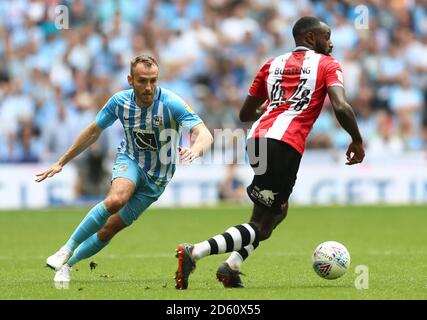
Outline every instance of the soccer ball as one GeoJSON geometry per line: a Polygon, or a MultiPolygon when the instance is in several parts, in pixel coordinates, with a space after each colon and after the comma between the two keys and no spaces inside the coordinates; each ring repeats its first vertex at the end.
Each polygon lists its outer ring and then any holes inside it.
{"type": "Polygon", "coordinates": [[[340,277],[346,273],[349,268],[350,264],[350,255],[348,251],[345,246],[338,242],[334,241],[329,241],[321,243],[317,246],[313,253],[312,258],[313,267],[315,272],[321,277],[325,279],[335,279],[340,277]]]}

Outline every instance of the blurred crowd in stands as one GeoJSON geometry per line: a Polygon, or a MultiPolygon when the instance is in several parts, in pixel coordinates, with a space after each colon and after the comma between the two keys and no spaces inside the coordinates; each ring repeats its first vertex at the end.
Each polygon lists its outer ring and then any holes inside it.
{"type": "MultiPolygon", "coordinates": [[[[369,152],[398,154],[404,151],[423,151],[427,144],[427,0],[308,1],[260,0],[78,0],[71,1],[49,0],[1,0],[0,5],[0,162],[11,163],[51,162],[56,160],[74,140],[79,132],[93,120],[97,112],[113,93],[128,88],[127,77],[131,58],[143,52],[156,56],[160,63],[160,85],[175,92],[185,99],[202,118],[211,130],[222,128],[249,128],[238,121],[238,112],[253,78],[267,58],[292,50],[294,46],[291,30],[294,22],[302,15],[318,16],[332,27],[333,54],[342,65],[347,96],[354,109],[369,152]],[[60,29],[56,23],[61,12],[59,5],[68,7],[68,29],[60,29]],[[370,24],[355,28],[356,22],[363,18],[370,24]],[[369,13],[367,17],[360,17],[365,12],[369,13]]],[[[346,149],[350,138],[337,124],[328,100],[307,142],[307,149],[346,149]]],[[[98,168],[104,158],[112,158],[122,137],[122,128],[117,124],[104,132],[98,143],[79,159],[98,168]]]]}

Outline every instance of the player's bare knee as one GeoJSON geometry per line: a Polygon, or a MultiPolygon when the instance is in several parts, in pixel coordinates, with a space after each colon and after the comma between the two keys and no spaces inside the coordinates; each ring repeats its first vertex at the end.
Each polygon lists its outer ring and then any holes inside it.
{"type": "Polygon", "coordinates": [[[117,212],[127,203],[128,199],[127,197],[119,195],[110,195],[105,199],[104,204],[107,210],[111,213],[115,213],[117,212]]]}

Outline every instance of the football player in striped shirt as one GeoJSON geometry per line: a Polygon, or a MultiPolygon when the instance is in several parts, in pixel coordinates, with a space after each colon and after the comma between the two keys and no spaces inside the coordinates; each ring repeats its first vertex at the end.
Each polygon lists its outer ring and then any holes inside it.
{"type": "Polygon", "coordinates": [[[117,233],[134,222],[162,193],[174,174],[177,152],[181,161],[190,163],[205,152],[212,145],[213,137],[202,121],[182,99],[172,92],[157,85],[159,72],[158,63],[153,57],[142,55],[131,60],[128,81],[132,89],[122,91],[113,95],[97,115],[95,121],[82,131],[76,140],[58,161],[49,169],[36,175],[36,181],[40,182],[59,173],[66,164],[96,141],[102,131],[118,120],[123,124],[124,138],[118,148],[116,159],[113,167],[111,188],[106,198],[91,209],[65,244],[54,254],[47,258],[46,264],[56,271],[54,282],[69,282],[72,266],[81,260],[92,256],[104,248],[117,233]],[[194,141],[189,148],[178,146],[181,128],[189,129],[194,141]]]}
{"type": "Polygon", "coordinates": [[[322,108],[327,93],[338,121],[349,134],[352,140],[346,153],[348,166],[359,163],[364,160],[364,147],[352,108],[346,101],[342,71],[339,63],[330,55],[333,45],[330,39],[331,31],[329,26],[314,17],[302,17],[293,26],[293,35],[296,46],[293,51],[268,60],[256,76],[240,112],[240,121],[254,123],[248,135],[247,153],[255,174],[253,181],[247,189],[248,195],[254,203],[252,215],[249,222],[229,228],[226,232],[194,245],[186,243],[179,245],[177,250],[178,268],[176,275],[176,289],[187,289],[189,276],[196,266],[196,261],[206,256],[228,252],[232,252],[228,259],[219,266],[216,273],[217,278],[226,287],[244,287],[239,275],[242,262],[256,249],[260,241],[268,239],[276,226],[287,216],[288,200],[296,180],[297,173],[307,137],[322,108]],[[256,111],[264,105],[262,113],[256,111]]]}

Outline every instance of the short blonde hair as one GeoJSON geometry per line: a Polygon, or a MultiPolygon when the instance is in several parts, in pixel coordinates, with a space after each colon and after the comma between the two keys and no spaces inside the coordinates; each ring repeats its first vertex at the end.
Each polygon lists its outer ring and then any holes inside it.
{"type": "Polygon", "coordinates": [[[151,67],[154,65],[158,67],[158,63],[156,59],[153,57],[146,55],[139,55],[137,56],[131,60],[130,65],[130,74],[132,75],[133,68],[139,63],[143,63],[146,67],[151,67]]]}

